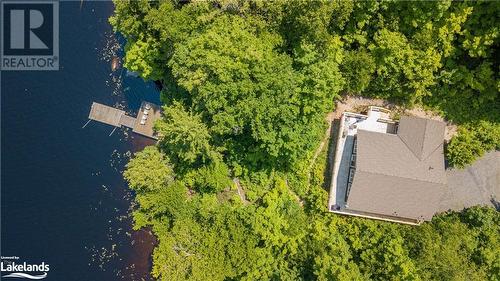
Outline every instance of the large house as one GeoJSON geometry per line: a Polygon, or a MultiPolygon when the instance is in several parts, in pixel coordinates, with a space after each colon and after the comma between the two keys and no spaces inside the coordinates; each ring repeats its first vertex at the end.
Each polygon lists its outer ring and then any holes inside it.
{"type": "Polygon", "coordinates": [[[430,220],[439,207],[439,202],[446,186],[446,180],[443,151],[443,139],[446,125],[442,122],[421,118],[403,116],[397,123],[389,118],[389,111],[383,108],[375,107],[370,107],[366,115],[345,112],[341,119],[333,169],[329,203],[329,211],[336,213],[410,224],[419,224],[425,220],[430,220]]]}

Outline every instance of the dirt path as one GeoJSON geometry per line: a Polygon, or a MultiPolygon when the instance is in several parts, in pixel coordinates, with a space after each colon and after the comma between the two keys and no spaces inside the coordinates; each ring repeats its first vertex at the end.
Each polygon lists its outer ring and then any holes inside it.
{"type": "Polygon", "coordinates": [[[317,158],[329,140],[331,133],[333,121],[336,117],[335,116],[335,111],[327,114],[326,120],[328,124],[328,128],[326,130],[323,138],[315,152],[309,166],[309,170],[311,170],[316,161],[317,158]]]}
{"type": "Polygon", "coordinates": [[[238,196],[239,194],[240,198],[245,205],[248,205],[250,203],[246,198],[245,192],[241,186],[240,182],[238,178],[233,178],[233,181],[237,188],[238,196]]]}
{"type": "Polygon", "coordinates": [[[288,179],[285,179],[285,183],[287,187],[287,188],[290,193],[295,199],[302,208],[304,204],[304,202],[301,197],[297,195],[289,185],[288,183],[288,179]]]}

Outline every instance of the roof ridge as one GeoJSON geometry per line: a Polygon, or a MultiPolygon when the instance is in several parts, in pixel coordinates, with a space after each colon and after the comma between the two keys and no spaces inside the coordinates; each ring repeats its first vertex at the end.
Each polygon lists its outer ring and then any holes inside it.
{"type": "Polygon", "coordinates": [[[358,131],[363,131],[371,133],[373,133],[390,136],[393,137],[397,137],[405,146],[410,152],[410,154],[414,156],[418,160],[421,162],[422,162],[422,160],[418,158],[408,145],[399,135],[400,134],[392,134],[384,133],[373,131],[362,129],[358,129],[358,131]]]}
{"type": "MultiPolygon", "coordinates": [[[[425,120],[424,132],[422,135],[422,145],[420,148],[420,155],[422,155],[423,154],[423,150],[426,132],[427,132],[428,119],[424,118],[421,118],[413,116],[402,116],[410,119],[420,119],[425,120]]],[[[398,129],[398,131],[397,135],[400,139],[415,157],[420,161],[422,161],[421,157],[416,154],[405,141],[400,135],[398,129]]],[[[400,122],[398,123],[401,123],[401,119],[400,122]]]]}
{"type": "Polygon", "coordinates": [[[418,161],[422,162],[422,160],[418,157],[417,157],[413,151],[403,139],[398,135],[397,136],[399,139],[410,152],[410,154],[414,156],[416,158],[417,158],[418,161]]]}
{"type": "Polygon", "coordinates": [[[379,173],[368,171],[362,169],[358,169],[357,167],[356,171],[360,171],[366,173],[370,173],[370,174],[387,176],[404,179],[408,179],[423,182],[432,183],[446,185],[446,183],[439,182],[426,180],[416,179],[418,178],[404,177],[387,174],[379,173]]]}
{"type": "MultiPolygon", "coordinates": [[[[370,138],[370,135],[374,135],[383,136],[387,138],[397,138],[393,140],[395,146],[399,141],[402,150],[400,151],[405,153],[408,161],[414,161],[419,166],[417,166],[420,172],[416,173],[415,172],[405,173],[401,174],[396,171],[397,168],[387,166],[387,169],[383,170],[377,169],[373,170],[368,166],[361,167],[360,165],[356,165],[356,169],[359,171],[386,176],[412,180],[429,183],[446,184],[446,179],[444,175],[440,171],[440,166],[433,167],[439,169],[430,174],[426,173],[422,174],[427,167],[431,167],[432,162],[431,164],[426,161],[431,155],[435,155],[436,151],[441,147],[440,145],[436,146],[436,147],[428,157],[422,160],[416,156],[408,145],[399,135],[382,133],[366,130],[358,130],[358,133],[362,131],[370,138]],[[419,176],[420,173],[424,176],[419,176]]],[[[360,153],[360,150],[357,151],[360,153]]]]}
{"type": "Polygon", "coordinates": [[[435,150],[433,150],[428,154],[426,158],[421,160],[422,161],[426,161],[429,157],[435,153],[437,149],[439,149],[441,145],[444,145],[441,143],[437,145],[434,149],[435,150]]]}
{"type": "Polygon", "coordinates": [[[423,157],[426,138],[429,124],[429,119],[423,118],[421,118],[425,120],[424,133],[423,131],[422,137],[422,141],[420,151],[420,156],[418,156],[418,157],[420,161],[424,160],[422,159],[423,157]]]}

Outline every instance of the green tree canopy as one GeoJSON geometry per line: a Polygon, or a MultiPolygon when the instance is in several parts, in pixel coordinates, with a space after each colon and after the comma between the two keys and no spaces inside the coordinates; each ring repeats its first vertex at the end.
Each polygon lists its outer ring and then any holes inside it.
{"type": "Polygon", "coordinates": [[[126,38],[124,67],[162,85],[163,118],[155,125],[160,139],[156,147],[149,147],[132,157],[124,175],[135,193],[134,228],[151,227],[158,240],[153,256],[152,276],[160,280],[486,280],[500,280],[499,230],[500,213],[492,208],[471,208],[461,212],[439,214],[431,221],[414,227],[326,213],[332,148],[322,144],[317,150],[326,128],[325,115],[333,110],[335,101],[346,93],[387,99],[408,107],[415,105],[433,109],[459,125],[458,135],[448,144],[446,153],[450,163],[458,167],[467,165],[487,151],[500,148],[500,103],[498,69],[499,32],[498,21],[499,2],[489,1],[304,1],[219,0],[187,1],[116,1],[110,24],[126,38]]]}
{"type": "Polygon", "coordinates": [[[163,106],[163,119],[159,120],[155,125],[155,129],[158,133],[159,137],[159,147],[177,164],[177,168],[182,169],[188,166],[197,165],[207,162],[216,155],[210,143],[211,139],[208,128],[202,121],[200,116],[187,111],[181,103],[176,102],[170,106],[163,106]]]}

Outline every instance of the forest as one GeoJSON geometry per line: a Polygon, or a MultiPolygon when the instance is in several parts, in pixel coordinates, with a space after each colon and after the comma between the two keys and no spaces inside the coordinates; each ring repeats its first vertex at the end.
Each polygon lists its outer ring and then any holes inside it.
{"type": "Polygon", "coordinates": [[[444,213],[417,227],[335,215],[326,211],[330,146],[325,146],[315,155],[327,127],[325,115],[334,110],[336,102],[347,96],[359,96],[384,99],[406,108],[420,107],[437,113],[458,127],[458,132],[446,146],[447,162],[456,168],[466,167],[490,150],[500,149],[499,2],[491,1],[274,1],[252,0],[176,1],[117,1],[110,23],[126,40],[124,66],[144,79],[157,82],[162,88],[163,118],[154,125],[160,136],[159,143],[135,154],[128,164],[124,176],[135,193],[134,228],[150,227],[158,240],[153,256],[152,276],[160,280],[500,280],[500,214],[493,208],[475,207],[459,212],[444,213]]]}

